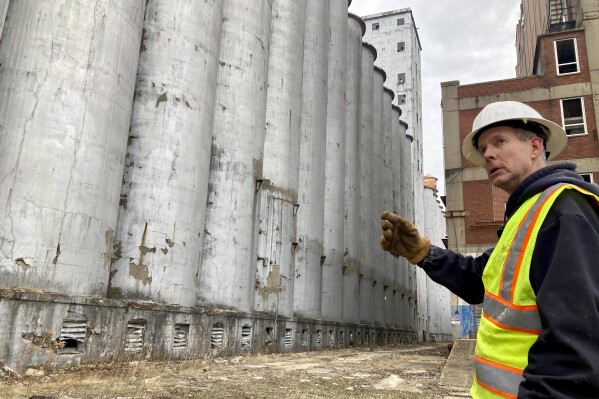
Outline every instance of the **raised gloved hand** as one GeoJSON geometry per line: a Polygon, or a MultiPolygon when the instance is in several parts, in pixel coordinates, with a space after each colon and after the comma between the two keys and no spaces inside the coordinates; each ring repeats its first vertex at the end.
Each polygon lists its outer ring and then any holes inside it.
{"type": "Polygon", "coordinates": [[[380,237],[380,244],[383,250],[387,251],[397,256],[404,256],[411,264],[416,264],[422,260],[427,254],[431,246],[430,240],[421,236],[415,226],[407,220],[386,210],[381,216],[382,222],[382,233],[380,237]]]}

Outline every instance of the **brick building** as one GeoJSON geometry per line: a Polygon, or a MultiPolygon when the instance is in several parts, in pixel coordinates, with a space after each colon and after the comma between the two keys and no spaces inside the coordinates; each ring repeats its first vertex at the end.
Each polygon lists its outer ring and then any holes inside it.
{"type": "Polygon", "coordinates": [[[568,134],[568,146],[555,162],[568,160],[577,164],[577,170],[587,180],[599,182],[599,146],[597,128],[599,117],[599,0],[563,1],[547,1],[540,7],[537,1],[522,0],[522,14],[517,31],[519,74],[528,74],[511,79],[466,85],[461,85],[456,81],[442,83],[442,99],[446,184],[447,228],[449,248],[465,254],[479,254],[495,244],[497,240],[496,230],[502,225],[507,194],[491,185],[483,168],[470,164],[461,156],[460,145],[471,129],[473,120],[483,107],[496,101],[513,100],[527,103],[547,118],[563,126],[568,134]],[[540,21],[539,15],[525,15],[532,10],[540,11],[547,22],[543,32],[531,25],[524,29],[524,21],[540,21]],[[556,18],[558,11],[569,18],[556,18]],[[534,56],[530,56],[531,43],[534,43],[534,56]],[[527,36],[535,33],[536,39],[531,41],[527,36]],[[536,6],[532,8],[529,3],[535,2],[536,6]]]}

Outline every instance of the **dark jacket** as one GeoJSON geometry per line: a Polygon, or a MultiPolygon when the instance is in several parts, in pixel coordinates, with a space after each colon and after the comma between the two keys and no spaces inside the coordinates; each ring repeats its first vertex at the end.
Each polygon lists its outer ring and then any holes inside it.
{"type": "MultiPolygon", "coordinates": [[[[549,398],[553,399],[580,398],[599,398],[599,207],[593,199],[574,190],[564,190],[556,200],[543,223],[538,235],[531,263],[530,282],[535,292],[543,329],[536,342],[530,349],[528,366],[524,371],[525,380],[520,386],[518,398],[549,398]]],[[[419,264],[433,280],[445,286],[466,301],[473,304],[482,303],[484,295],[482,273],[492,249],[477,257],[463,256],[449,250],[433,247],[425,259],[419,264]]],[[[545,167],[527,177],[509,197],[506,207],[506,221],[525,200],[553,185],[562,182],[571,183],[599,195],[599,186],[585,182],[575,171],[575,164],[564,163],[545,167]]]]}

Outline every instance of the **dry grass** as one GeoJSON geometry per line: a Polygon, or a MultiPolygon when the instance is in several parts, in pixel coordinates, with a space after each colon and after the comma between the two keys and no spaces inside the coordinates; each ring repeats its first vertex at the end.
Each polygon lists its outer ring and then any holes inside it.
{"type": "Polygon", "coordinates": [[[442,398],[445,392],[438,387],[438,378],[446,359],[446,346],[436,346],[423,351],[410,351],[400,348],[371,351],[367,349],[347,349],[319,352],[247,356],[223,359],[185,361],[139,362],[78,367],[48,372],[41,376],[24,376],[19,379],[6,379],[0,383],[0,398],[9,399],[37,398],[42,399],[125,399],[226,398],[383,398],[442,398]]]}

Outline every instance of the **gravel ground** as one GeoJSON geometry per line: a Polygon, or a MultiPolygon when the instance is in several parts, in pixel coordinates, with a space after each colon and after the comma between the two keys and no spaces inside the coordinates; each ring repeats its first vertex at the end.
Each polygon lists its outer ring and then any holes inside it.
{"type": "Polygon", "coordinates": [[[6,372],[0,378],[0,397],[4,399],[92,399],[135,399],[139,398],[158,399],[193,398],[404,398],[450,398],[452,393],[439,385],[439,378],[449,352],[447,344],[430,344],[425,346],[408,346],[372,349],[368,348],[357,348],[285,354],[260,355],[175,362],[133,362],[126,364],[109,364],[84,366],[47,372],[31,369],[18,376],[6,372]]]}

